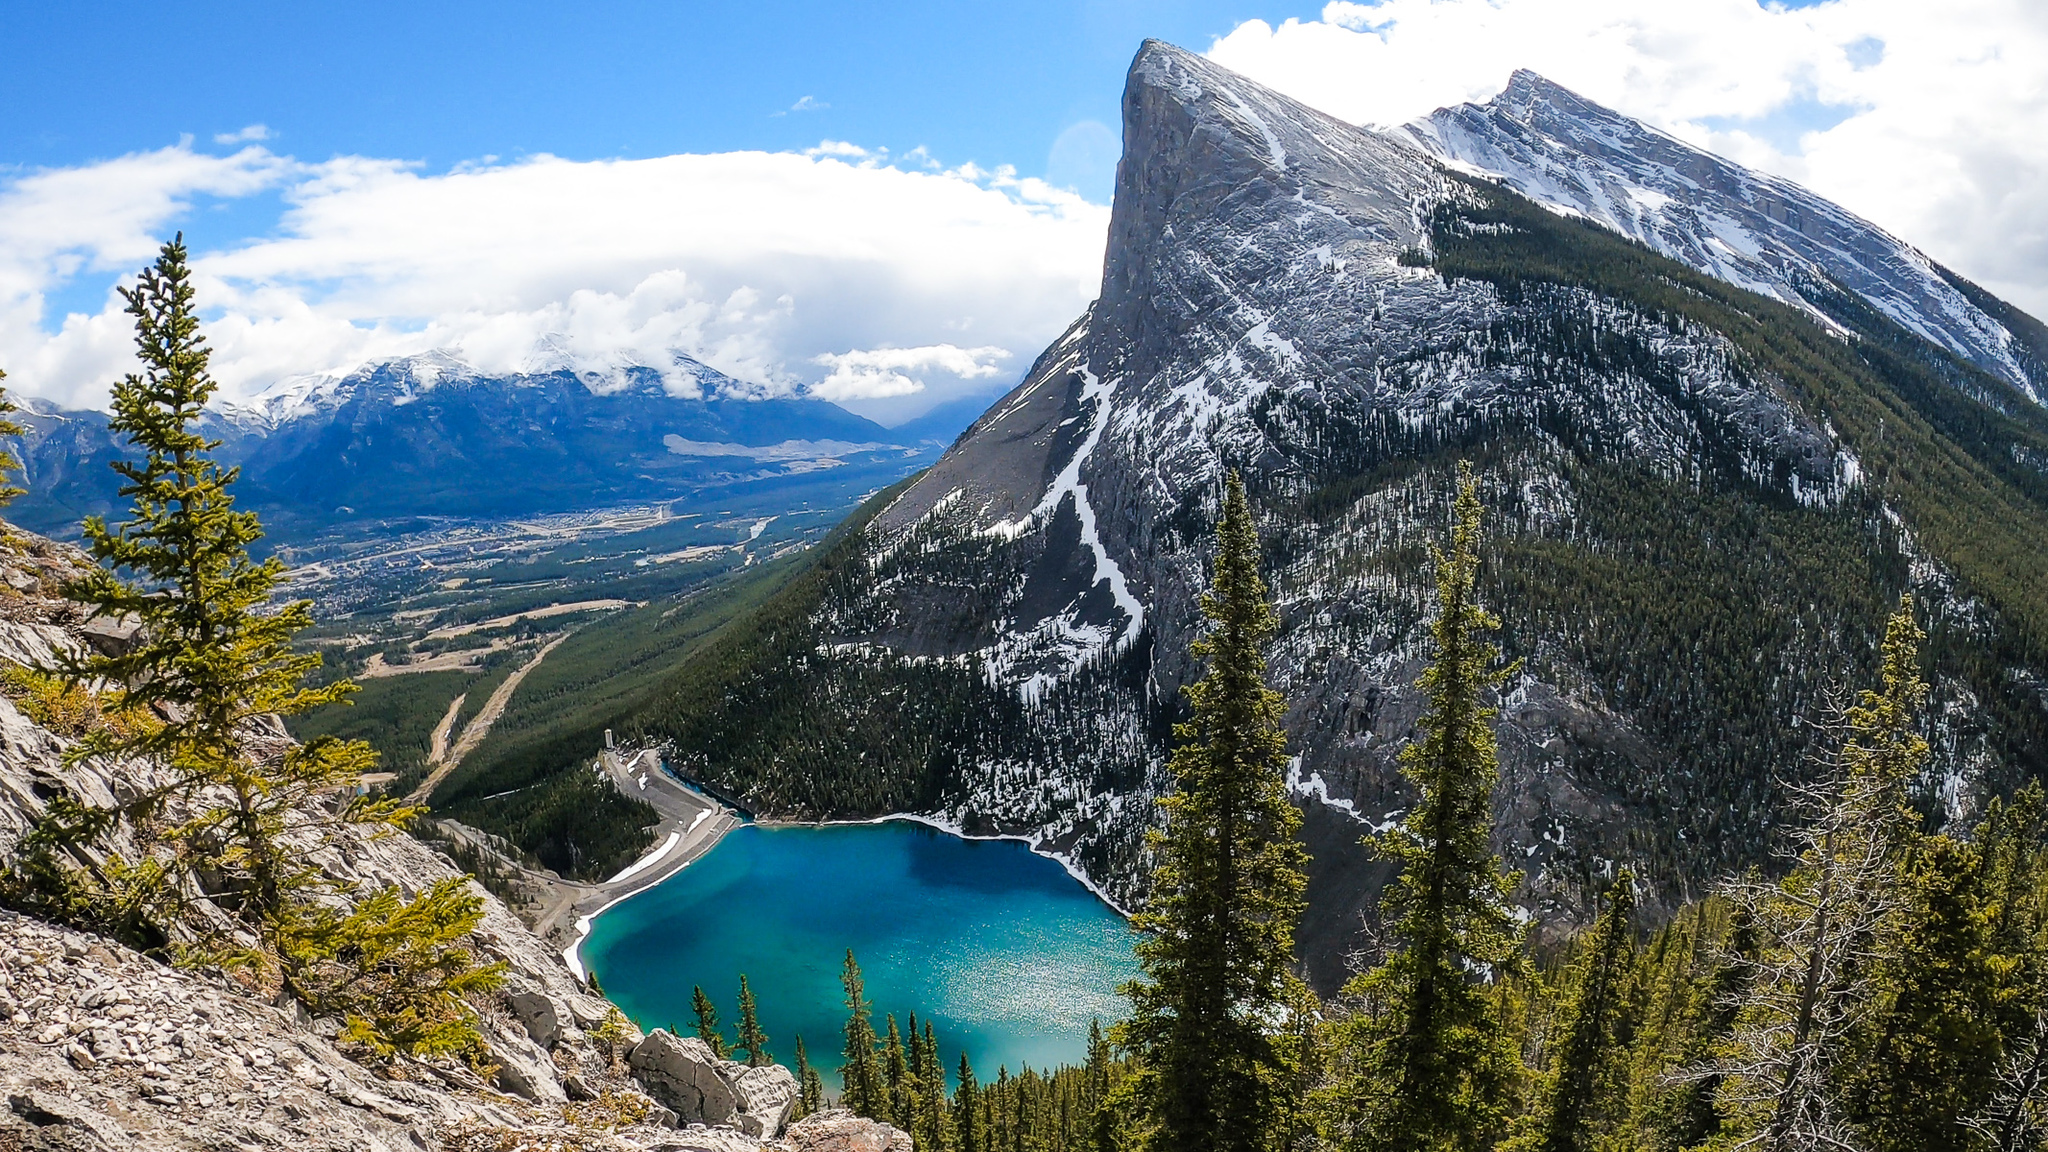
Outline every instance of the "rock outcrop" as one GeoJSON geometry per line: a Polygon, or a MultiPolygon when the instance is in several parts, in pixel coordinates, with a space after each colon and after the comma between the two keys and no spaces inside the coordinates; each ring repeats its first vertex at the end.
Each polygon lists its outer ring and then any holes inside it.
{"type": "MultiPolygon", "coordinates": [[[[591,1034],[614,1011],[497,899],[479,889],[486,911],[467,944],[482,960],[505,963],[505,986],[473,1006],[488,1055],[473,1066],[451,1060],[360,1063],[336,1044],[341,1025],[212,972],[179,970],[89,933],[0,912],[0,1148],[154,1151],[175,1148],[407,1149],[424,1148],[688,1150],[746,1152],[775,1147],[797,1097],[795,1078],[782,1067],[751,1068],[688,1050],[702,1043],[628,1029],[617,1051],[606,1051],[591,1034]]],[[[57,590],[89,561],[76,549],[10,529],[0,543],[0,667],[45,665],[61,652],[130,642],[133,628],[93,621],[57,590]]],[[[11,858],[24,834],[56,796],[108,808],[152,780],[148,765],[64,761],[72,737],[35,722],[10,690],[0,693],[0,858],[11,858]]],[[[457,873],[449,862],[413,838],[355,836],[311,856],[329,874],[372,889],[392,884],[413,893],[457,873]]],[[[132,846],[117,828],[115,844],[132,846]]]]}
{"type": "Polygon", "coordinates": [[[889,1125],[859,1117],[843,1108],[822,1111],[791,1126],[786,1141],[794,1152],[911,1152],[912,1141],[908,1134],[889,1125]]]}
{"type": "Polygon", "coordinates": [[[777,1065],[757,1067],[718,1058],[703,1040],[693,1037],[679,1037],[657,1028],[632,1049],[628,1062],[650,1096],[678,1115],[679,1121],[729,1126],[753,1136],[772,1136],[782,1130],[799,1094],[796,1079],[787,1068],[777,1065]]]}

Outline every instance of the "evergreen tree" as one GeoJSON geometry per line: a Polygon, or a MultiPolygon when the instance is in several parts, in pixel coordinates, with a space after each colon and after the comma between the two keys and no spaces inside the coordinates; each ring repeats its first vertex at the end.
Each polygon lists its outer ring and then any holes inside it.
{"type": "Polygon", "coordinates": [[[819,1111],[823,1105],[823,1092],[822,1079],[809,1062],[803,1040],[800,1034],[795,1037],[795,1066],[794,1070],[799,1092],[792,1119],[798,1119],[819,1111]]]}
{"type": "Polygon", "coordinates": [[[849,948],[844,965],[842,979],[849,1016],[845,1029],[844,1063],[841,1070],[842,1089],[841,1104],[860,1116],[886,1121],[889,1102],[886,1085],[876,1056],[877,1038],[872,1026],[871,1004],[866,1000],[860,970],[853,953],[849,948]]]}
{"type": "Polygon", "coordinates": [[[695,1028],[696,1036],[710,1047],[714,1056],[723,1059],[727,1053],[725,1040],[719,1028],[715,1006],[700,986],[693,986],[692,1006],[696,1021],[695,1028]]]}
{"type": "Polygon", "coordinates": [[[746,1052],[746,1062],[749,1066],[758,1067],[774,1064],[774,1060],[767,1048],[767,1039],[758,1022],[756,1004],[746,976],[742,973],[740,981],[738,1048],[746,1052]]]}
{"type": "Polygon", "coordinates": [[[1632,875],[1624,868],[1608,892],[1608,905],[1591,930],[1584,954],[1567,978],[1564,1004],[1558,1009],[1554,1045],[1527,1133],[1510,1146],[1530,1152],[1589,1152],[1602,1146],[1628,1113],[1627,1053],[1633,1038],[1634,897],[1632,875]]]}
{"type": "Polygon", "coordinates": [[[944,1070],[939,1061],[938,1046],[931,1022],[927,1018],[919,1051],[917,1079],[921,1089],[917,1125],[912,1131],[920,1152],[944,1152],[948,1142],[948,1113],[944,1070]]]}
{"type": "MultiPolygon", "coordinates": [[[[8,482],[9,475],[22,469],[21,461],[10,451],[0,447],[0,505],[4,505],[23,493],[23,489],[8,482]]],[[[18,437],[24,435],[23,427],[8,417],[19,409],[8,395],[4,387],[0,387],[0,436],[18,437]]],[[[0,370],[0,381],[4,381],[6,377],[4,370],[0,370]]]]}
{"type": "Polygon", "coordinates": [[[963,1051],[960,1058],[957,1087],[954,1100],[955,1146],[960,1152],[984,1152],[986,1145],[986,1130],[982,1121],[983,1100],[968,1054],[963,1051]]]}
{"type": "Polygon", "coordinates": [[[64,590],[98,616],[134,620],[139,640],[119,656],[79,652],[48,671],[82,692],[109,690],[113,712],[146,720],[95,727],[68,754],[154,766],[118,810],[98,810],[88,820],[56,803],[42,835],[90,861],[77,847],[106,833],[117,814],[150,827],[167,854],[131,860],[103,849],[85,871],[62,877],[73,888],[65,900],[100,926],[153,923],[159,940],[183,935],[187,962],[258,969],[312,1009],[347,1021],[345,1038],[378,1052],[427,1054],[473,1048],[479,1038],[464,996],[496,986],[503,966],[479,964],[465,942],[483,915],[483,903],[461,880],[442,881],[408,899],[393,887],[368,892],[325,874],[311,860],[354,828],[371,835],[405,824],[416,811],[356,795],[356,783],[376,759],[367,744],[328,737],[280,747],[268,723],[345,699],[356,687],[346,679],[307,688],[321,657],[293,650],[293,637],[312,623],[309,603],[270,604],[284,569],[276,557],[258,564],[248,550],[263,534],[256,515],[236,509],[231,491],[239,470],[222,468],[196,425],[216,387],[197,316],[181,237],[124,294],[143,370],[113,386],[111,430],[124,434],[143,459],[115,462],[130,517],[116,526],[90,516],[82,529],[97,566],[64,590]]]}
{"type": "Polygon", "coordinates": [[[2002,965],[2000,1008],[2001,1056],[1994,1073],[1991,1091],[1963,1122],[1997,1152],[2035,1152],[2048,1147],[2048,797],[2037,782],[2030,784],[2009,800],[1993,800],[1976,832],[1993,907],[1991,934],[2002,965]]]}
{"type": "Polygon", "coordinates": [[[1842,1095],[1845,1077],[1837,1072],[1850,1041],[1876,1006],[1871,981],[1882,956],[1896,948],[1900,864],[1917,840],[1917,818],[1907,805],[1905,787],[1925,763],[1929,748],[1913,727],[1928,690],[1918,671],[1918,647],[1924,636],[1913,620],[1911,597],[1903,597],[1888,623],[1880,655],[1880,688],[1864,691],[1833,726],[1840,744],[1812,781],[1798,786],[1794,796],[1807,817],[1795,835],[1799,851],[1793,871],[1778,884],[1751,879],[1730,885],[1730,897],[1754,925],[1760,944],[1754,957],[1729,957],[1745,966],[1746,998],[1724,1057],[1700,1072],[1721,1075],[1720,1104],[1732,1122],[1771,1148],[1845,1147],[1857,1138],[1842,1095]]]}
{"type": "Polygon", "coordinates": [[[2002,978],[2019,960],[1997,953],[1981,854],[1976,846],[1936,835],[1915,846],[1903,870],[1898,934],[1877,964],[1871,982],[1877,1005],[1848,1041],[1850,1059],[1843,1061],[1846,1107],[1871,1152],[1917,1152],[1958,1141],[1968,1115],[1991,1097],[2001,1046],[1998,1015],[2002,978]]]}
{"type": "Polygon", "coordinates": [[[887,1030],[883,1048],[884,1070],[886,1087],[887,1113],[882,1119],[906,1129],[912,1126],[915,1093],[900,1032],[894,1014],[886,1016],[887,1030]]]}
{"type": "Polygon", "coordinates": [[[1475,478],[1461,464],[1449,550],[1434,550],[1439,613],[1432,625],[1433,661],[1417,683],[1428,696],[1417,739],[1400,754],[1404,774],[1419,795],[1400,825],[1366,842],[1402,870],[1381,901],[1396,947],[1380,966],[1353,979],[1345,991],[1365,1008],[1343,1026],[1346,1070],[1334,1116],[1343,1143],[1350,1148],[1463,1152],[1491,1146],[1512,1110],[1519,1073],[1518,1044],[1502,1015],[1504,991],[1490,991],[1485,983],[1517,966],[1521,936],[1507,901],[1516,883],[1491,850],[1491,803],[1498,758],[1486,696],[1514,672],[1496,668],[1501,652],[1486,637],[1499,623],[1475,598],[1482,516],[1475,478]]]}
{"type": "Polygon", "coordinates": [[[1262,647],[1278,626],[1259,568],[1259,542],[1243,484],[1234,473],[1226,481],[1212,589],[1201,602],[1211,626],[1192,651],[1209,664],[1202,679],[1187,689],[1194,717],[1175,729],[1177,745],[1169,765],[1177,787],[1163,802],[1167,827],[1151,839],[1158,862],[1149,903],[1133,924],[1148,934],[1136,945],[1145,976],[1122,989],[1132,1004],[1132,1019],[1119,1026],[1118,1041],[1143,1068],[1138,1096],[1146,1113],[1152,1147],[1180,1152],[1246,1152],[1271,1146],[1287,1073],[1267,1029],[1282,1012],[1295,929],[1304,905],[1306,853],[1294,839],[1301,817],[1286,796],[1282,697],[1265,685],[1262,647]]]}

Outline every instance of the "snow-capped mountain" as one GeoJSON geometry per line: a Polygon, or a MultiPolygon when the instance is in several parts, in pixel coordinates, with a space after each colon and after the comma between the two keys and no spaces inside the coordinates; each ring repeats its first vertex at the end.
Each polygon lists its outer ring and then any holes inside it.
{"type": "Polygon", "coordinates": [[[1821,280],[1856,293],[1905,329],[2004,380],[2038,403],[2048,403],[2048,329],[1869,222],[1789,181],[1738,165],[1585,99],[1527,70],[1517,70],[1503,91],[1487,103],[1446,107],[1402,129],[1408,137],[1432,153],[1464,168],[1495,175],[1532,200],[1585,216],[1707,274],[1798,306],[1809,306],[1821,280]]]}
{"type": "Polygon", "coordinates": [[[761,398],[764,390],[726,375],[677,350],[649,360],[619,350],[600,357],[573,351],[559,334],[542,337],[512,373],[485,371],[445,349],[369,363],[346,371],[303,374],[279,380],[243,403],[223,402],[216,406],[223,418],[234,424],[269,431],[296,420],[315,418],[363,397],[374,395],[400,407],[436,387],[486,381],[524,381],[536,386],[564,377],[573,378],[592,394],[602,396],[655,384],[677,398],[761,398]]]}
{"type": "MultiPolygon", "coordinates": [[[[222,456],[244,469],[238,499],[261,510],[273,539],[351,521],[422,515],[489,517],[587,509],[628,502],[668,499],[738,485],[770,485],[825,469],[876,487],[931,459],[931,446],[901,446],[888,430],[825,401],[771,396],[678,353],[653,366],[625,359],[597,364],[544,343],[519,373],[489,373],[443,351],[281,381],[243,405],[223,404],[207,413],[203,428],[223,441],[222,456]]],[[[34,529],[68,536],[85,514],[117,511],[119,478],[105,465],[127,454],[100,412],[61,412],[44,406],[24,414],[21,450],[28,493],[10,509],[10,517],[34,529]]]]}
{"type": "MultiPolygon", "coordinates": [[[[803,582],[646,705],[636,733],[673,742],[678,764],[759,811],[829,815],[915,810],[964,828],[1029,836],[1123,903],[1140,900],[1169,732],[1189,679],[1223,474],[1240,470],[1254,495],[1283,622],[1270,667],[1289,704],[1292,777],[1315,862],[1302,948],[1320,984],[1336,983],[1384,869],[1358,843],[1411,802],[1397,756],[1414,731],[1432,588],[1427,547],[1444,529],[1455,461],[1474,462],[1492,518],[1485,592],[1523,669],[1501,698],[1497,845],[1529,878],[1523,897],[1538,915],[1571,914],[1599,878],[1626,862],[1668,900],[1767,855],[1782,779],[1796,774],[1830,690],[1866,676],[1883,617],[1910,587],[1931,624],[1938,769],[1922,786],[1939,820],[2048,761],[2048,410],[2014,397],[2010,412],[1975,398],[2008,385],[1949,354],[1971,327],[1934,308],[1902,329],[1869,310],[1830,320],[1741,290],[1450,167],[1410,138],[1346,125],[1184,51],[1153,41],[1133,61],[1101,297],[926,474],[874,505],[803,582]]],[[[1785,188],[1780,206],[1867,268],[1872,301],[1906,274],[1842,237],[1851,223],[1785,188]]],[[[1621,139],[1613,115],[1587,107],[1561,139],[1621,139]]],[[[1769,289],[1764,255],[1712,268],[1769,289]]]]}

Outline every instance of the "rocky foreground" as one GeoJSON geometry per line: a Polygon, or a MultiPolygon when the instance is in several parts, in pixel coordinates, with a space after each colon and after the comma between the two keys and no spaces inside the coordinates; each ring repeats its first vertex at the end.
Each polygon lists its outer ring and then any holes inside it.
{"type": "MultiPolygon", "coordinates": [[[[476,1008],[489,1057],[476,1062],[356,1059],[336,1045],[340,1021],[308,1018],[294,1000],[279,1002],[216,973],[178,970],[95,935],[0,911],[0,1150],[30,1149],[141,1152],[174,1149],[493,1150],[611,1149],[674,1152],[909,1152],[910,1138],[894,1128],[832,1110],[790,1124],[799,1089],[789,1069],[718,1060],[702,1041],[632,1028],[495,898],[485,894],[486,914],[469,943],[483,959],[507,964],[505,985],[476,1008]]],[[[60,650],[125,643],[121,629],[92,620],[54,589],[85,560],[76,550],[15,531],[0,543],[0,665],[38,665],[60,650]]],[[[69,738],[33,722],[12,700],[0,694],[0,857],[9,856],[49,800],[64,793],[88,804],[109,805],[148,776],[145,767],[64,763],[69,738]]],[[[330,872],[370,887],[393,883],[416,892],[455,872],[448,862],[410,837],[353,840],[318,862],[330,872]]]]}

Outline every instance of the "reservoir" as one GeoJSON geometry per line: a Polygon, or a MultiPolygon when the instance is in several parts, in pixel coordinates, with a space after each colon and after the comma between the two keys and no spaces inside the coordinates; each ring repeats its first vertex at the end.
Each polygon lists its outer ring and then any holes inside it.
{"type": "Polygon", "coordinates": [[[1137,975],[1133,934],[1124,921],[1055,863],[1017,842],[965,840],[907,820],[871,824],[737,827],[701,860],[596,917],[580,955],[608,995],[645,1029],[670,1026],[693,1035],[692,987],[700,984],[713,1000],[728,1038],[736,1029],[739,976],[746,974],[775,1060],[792,1066],[798,1034],[829,1088],[836,1088],[847,1016],[840,979],[845,952],[851,947],[861,967],[877,1033],[886,1033],[886,1014],[932,1021],[948,1072],[956,1072],[963,1048],[985,1082],[1003,1065],[1011,1071],[1082,1062],[1091,1020],[1107,1025],[1125,1015],[1116,987],[1137,975]]]}

